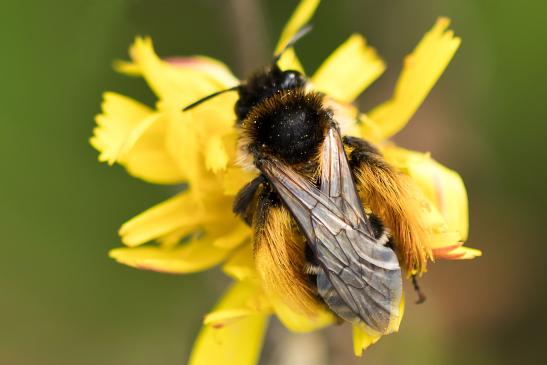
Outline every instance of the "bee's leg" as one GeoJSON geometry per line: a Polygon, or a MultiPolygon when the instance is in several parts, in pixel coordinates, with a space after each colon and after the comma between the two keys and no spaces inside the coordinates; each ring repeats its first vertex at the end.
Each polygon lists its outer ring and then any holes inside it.
{"type": "Polygon", "coordinates": [[[254,179],[246,185],[239,191],[234,200],[233,207],[233,212],[238,215],[250,226],[252,225],[252,220],[256,203],[256,197],[257,193],[262,187],[266,180],[263,175],[260,175],[254,179]]]}
{"type": "Polygon", "coordinates": [[[306,264],[305,251],[306,244],[287,208],[281,202],[277,193],[266,183],[263,190],[258,194],[258,203],[253,218],[255,264],[265,290],[274,293],[295,310],[302,312],[309,312],[316,302],[313,289],[307,279],[304,269],[306,264]]]}
{"type": "Polygon", "coordinates": [[[393,238],[391,244],[397,254],[402,268],[408,274],[425,272],[427,259],[432,254],[425,243],[427,239],[427,233],[420,217],[421,207],[416,197],[415,189],[407,176],[403,175],[387,163],[379,151],[369,143],[361,139],[353,137],[344,137],[343,141],[346,148],[349,164],[353,174],[357,189],[364,205],[371,210],[390,231],[393,238]]]}
{"type": "Polygon", "coordinates": [[[412,275],[412,278],[411,278],[414,289],[418,296],[418,298],[416,302],[416,304],[421,304],[425,302],[426,301],[426,297],[424,293],[422,292],[420,287],[417,281],[417,279],[416,275],[412,275]]]}

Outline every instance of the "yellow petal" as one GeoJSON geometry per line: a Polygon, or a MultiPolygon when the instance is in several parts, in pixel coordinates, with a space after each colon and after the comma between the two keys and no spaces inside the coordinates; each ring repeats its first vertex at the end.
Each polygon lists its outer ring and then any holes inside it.
{"type": "Polygon", "coordinates": [[[417,186],[417,198],[420,202],[422,208],[420,212],[417,212],[428,231],[429,235],[428,240],[426,243],[431,250],[435,258],[443,258],[447,259],[452,258],[457,258],[447,253],[463,245],[460,232],[449,228],[444,218],[433,203],[427,199],[417,186]]]}
{"type": "Polygon", "coordinates": [[[482,256],[482,252],[479,250],[467,247],[460,247],[460,248],[452,252],[457,255],[461,254],[462,255],[458,258],[461,259],[471,259],[482,256]]]}
{"type": "Polygon", "coordinates": [[[134,130],[144,121],[155,115],[150,108],[128,97],[112,92],[107,92],[103,94],[102,113],[96,116],[96,120],[97,126],[94,131],[94,135],[91,140],[91,144],[101,152],[98,160],[107,162],[111,165],[117,160],[124,144],[134,130]]]}
{"type": "Polygon", "coordinates": [[[230,220],[230,213],[220,206],[215,206],[215,201],[206,202],[217,209],[204,209],[189,192],[183,192],[174,197],[151,208],[140,214],[122,225],[119,232],[123,243],[130,247],[139,245],[150,241],[173,232],[177,230],[182,229],[189,233],[209,223],[224,219],[226,223],[230,224],[236,219],[230,220]]]}
{"type": "Polygon", "coordinates": [[[251,281],[245,280],[240,282],[248,288],[248,292],[244,298],[245,299],[227,306],[221,309],[216,309],[206,315],[203,322],[205,325],[209,325],[215,328],[221,328],[229,325],[246,317],[261,314],[271,314],[271,306],[263,292],[258,285],[256,281],[251,281]]]}
{"type": "Polygon", "coordinates": [[[229,163],[234,158],[236,134],[234,123],[233,107],[235,95],[224,95],[213,99],[185,113],[175,109],[169,112],[170,118],[169,134],[167,138],[167,147],[172,155],[179,170],[184,172],[186,180],[193,186],[202,190],[213,189],[220,193],[222,189],[211,173],[216,173],[226,170],[229,163]]]}
{"type": "Polygon", "coordinates": [[[373,344],[377,342],[382,336],[368,331],[361,326],[357,325],[352,325],[353,333],[354,354],[359,357],[362,356],[363,351],[373,344]]]}
{"type": "Polygon", "coordinates": [[[236,250],[232,255],[226,262],[223,266],[223,271],[228,275],[232,277],[237,280],[254,280],[258,279],[258,275],[256,271],[254,259],[253,254],[253,247],[252,243],[247,243],[249,244],[245,244],[240,248],[236,250]]]}
{"type": "MultiPolygon", "coordinates": [[[[267,297],[280,321],[289,329],[295,332],[307,332],[319,329],[334,323],[334,318],[330,311],[317,307],[315,313],[311,316],[295,312],[280,300],[269,293],[267,297]]],[[[229,258],[223,268],[224,272],[238,280],[253,280],[258,283],[258,276],[255,267],[252,244],[246,244],[239,249],[236,253],[229,258]]],[[[234,317],[238,313],[233,313],[234,317]]]]}
{"type": "Polygon", "coordinates": [[[103,96],[102,113],[96,117],[97,126],[94,130],[94,135],[89,142],[100,152],[99,161],[107,161],[110,165],[117,161],[124,166],[130,174],[150,182],[167,184],[180,183],[183,177],[166,147],[165,140],[165,120],[160,114],[152,112],[150,108],[128,97],[107,91],[103,96]]]}
{"type": "Polygon", "coordinates": [[[294,49],[291,48],[284,52],[284,53],[277,63],[277,64],[281,70],[295,70],[300,72],[303,74],[305,73],[304,69],[294,49]]]}
{"type": "Polygon", "coordinates": [[[224,144],[222,140],[219,136],[215,136],[206,141],[205,154],[206,155],[205,160],[206,168],[212,172],[216,172],[221,171],[226,169],[228,162],[228,155],[224,144]]]}
{"type": "MultiPolygon", "coordinates": [[[[298,31],[307,24],[315,12],[320,0],[302,0],[297,7],[283,30],[275,50],[276,54],[281,51],[298,31]]],[[[282,56],[278,63],[281,69],[285,70],[288,69],[297,70],[303,72],[303,69],[293,49],[289,49],[282,56]]]]}
{"type": "Polygon", "coordinates": [[[315,88],[338,100],[346,102],[351,102],[382,74],[385,69],[385,64],[377,55],[373,48],[367,47],[365,38],[358,34],[354,34],[329,56],[313,76],[312,81],[315,88]]]}
{"type": "Polygon", "coordinates": [[[432,249],[434,256],[438,258],[451,259],[472,258],[480,255],[480,251],[462,247],[463,242],[467,240],[468,234],[468,202],[466,190],[461,177],[455,172],[445,167],[434,160],[427,154],[408,150],[391,145],[386,145],[382,151],[387,161],[412,179],[423,195],[423,213],[422,218],[431,232],[429,245],[432,249]]]}
{"type": "Polygon", "coordinates": [[[223,193],[228,196],[235,196],[243,187],[257,176],[257,172],[249,172],[242,169],[238,167],[232,167],[227,169],[226,173],[223,176],[223,193]]]}
{"type": "Polygon", "coordinates": [[[235,135],[233,106],[237,97],[236,92],[222,95],[184,113],[181,108],[215,91],[221,90],[238,84],[238,80],[231,74],[226,66],[215,60],[203,56],[181,57],[163,60],[157,56],[149,38],[137,38],[131,48],[132,63],[117,62],[118,70],[135,73],[136,67],[160,98],[157,106],[168,121],[168,125],[164,129],[168,151],[174,159],[178,169],[191,184],[198,185],[200,177],[200,166],[204,164],[210,171],[217,172],[225,169],[229,158],[228,148],[234,148],[224,141],[227,135],[235,135]],[[200,156],[204,152],[205,162],[200,156]]]}
{"type": "Polygon", "coordinates": [[[334,323],[335,319],[331,312],[318,306],[312,316],[296,312],[280,300],[272,296],[269,297],[275,313],[281,322],[289,329],[294,332],[308,332],[320,329],[334,323]]]}
{"type": "Polygon", "coordinates": [[[204,270],[212,267],[218,264],[225,259],[230,250],[216,248],[209,240],[196,240],[180,247],[169,249],[154,246],[146,247],[138,247],[130,248],[124,247],[111,250],[109,255],[120,263],[139,269],[175,274],[189,273],[204,270]]]}
{"type": "MultiPolygon", "coordinates": [[[[178,169],[184,174],[185,180],[192,186],[201,188],[200,184],[203,180],[205,170],[204,161],[201,155],[204,146],[206,142],[198,136],[199,133],[198,128],[189,114],[174,111],[170,113],[168,132],[166,139],[166,145],[171,154],[178,169]]],[[[207,123],[208,119],[202,122],[207,123]]]]}
{"type": "MultiPolygon", "coordinates": [[[[171,57],[163,60],[166,62],[176,67],[194,69],[203,72],[219,82],[226,85],[236,85],[238,81],[233,75],[227,66],[221,62],[212,58],[204,56],[190,56],[186,57],[171,57]]],[[[114,69],[118,72],[131,76],[142,76],[142,71],[140,65],[129,61],[116,60],[114,63],[114,69]]]]}
{"type": "MultiPolygon", "coordinates": [[[[134,75],[136,66],[137,67],[152,89],[163,101],[168,103],[175,108],[181,108],[200,98],[213,92],[237,85],[238,83],[237,79],[230,74],[225,67],[221,77],[218,77],[219,67],[213,66],[212,68],[216,71],[211,73],[209,69],[201,67],[193,67],[191,61],[186,64],[172,64],[159,58],[155,52],[150,38],[143,38],[137,37],[130,49],[130,53],[133,63],[136,65],[128,69],[134,75]]],[[[195,60],[196,63],[205,62],[206,58],[201,57],[195,60]]],[[[127,71],[128,67],[126,65],[122,67],[118,66],[118,70],[127,71]]]]}
{"type": "MultiPolygon", "coordinates": [[[[418,108],[441,75],[457,50],[461,42],[460,38],[455,37],[452,31],[447,29],[450,22],[448,18],[439,18],[433,28],[427,33],[414,50],[405,60],[403,69],[396,85],[394,93],[391,99],[373,109],[367,116],[380,128],[378,138],[387,139],[403,128],[418,108]]],[[[368,125],[363,122],[363,136],[372,133],[367,130],[368,125]]]]}
{"type": "Polygon", "coordinates": [[[218,238],[214,241],[214,245],[220,248],[231,249],[235,248],[243,242],[247,241],[250,239],[252,231],[246,224],[239,220],[236,225],[225,234],[218,238]]]}
{"type": "Polygon", "coordinates": [[[436,258],[451,260],[458,260],[471,259],[482,256],[482,252],[479,250],[461,246],[463,245],[462,241],[452,245],[445,246],[447,245],[437,247],[433,249],[433,253],[436,258]]]}
{"type": "Polygon", "coordinates": [[[215,80],[226,87],[234,86],[238,84],[239,82],[226,65],[219,61],[209,57],[203,56],[192,56],[188,57],[174,57],[166,59],[168,63],[177,67],[193,69],[200,71],[207,75],[213,80],[215,80]]]}
{"type": "Polygon", "coordinates": [[[132,62],[120,60],[115,60],[113,63],[113,68],[118,72],[124,74],[128,76],[142,76],[142,73],[140,68],[139,65],[132,62]]]}
{"type": "Polygon", "coordinates": [[[249,316],[256,314],[256,311],[248,308],[239,308],[235,309],[218,310],[207,314],[204,318],[203,324],[209,326],[209,325],[215,328],[220,328],[225,326],[230,325],[234,322],[249,316]]]}
{"type": "MultiPolygon", "coordinates": [[[[195,343],[188,365],[230,365],[234,364],[241,365],[255,365],[258,361],[266,328],[268,314],[261,312],[245,317],[222,326],[215,326],[207,325],[202,328],[195,343]]],[[[254,285],[247,282],[236,282],[231,288],[216,307],[214,311],[232,310],[246,305],[251,299],[256,297],[258,289],[254,285]]]]}

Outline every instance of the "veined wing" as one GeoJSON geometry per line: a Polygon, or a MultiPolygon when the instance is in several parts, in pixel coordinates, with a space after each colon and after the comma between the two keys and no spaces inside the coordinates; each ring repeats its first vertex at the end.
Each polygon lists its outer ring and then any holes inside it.
{"type": "Polygon", "coordinates": [[[361,228],[373,238],[372,230],[370,224],[363,211],[361,202],[356,191],[351,172],[348,163],[344,148],[337,130],[333,128],[328,131],[322,147],[321,158],[321,171],[320,190],[331,199],[334,203],[342,212],[346,220],[355,228],[361,228]]]}
{"type": "Polygon", "coordinates": [[[392,325],[399,316],[399,305],[402,293],[401,270],[396,256],[392,250],[376,243],[368,227],[368,222],[356,193],[347,162],[337,131],[331,130],[326,136],[323,154],[328,152],[328,159],[323,155],[322,169],[329,169],[322,173],[322,190],[318,189],[288,166],[276,160],[264,159],[257,164],[275,188],[301,228],[317,258],[321,267],[317,280],[319,293],[332,310],[344,319],[353,323],[362,322],[380,334],[392,332],[392,325]]]}

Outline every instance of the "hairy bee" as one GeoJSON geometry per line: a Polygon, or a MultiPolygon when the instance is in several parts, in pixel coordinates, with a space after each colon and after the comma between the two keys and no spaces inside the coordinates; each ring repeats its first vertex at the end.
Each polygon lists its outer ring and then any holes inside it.
{"type": "MultiPolygon", "coordinates": [[[[271,66],[255,74],[239,86],[210,95],[185,108],[187,110],[214,96],[226,91],[237,91],[239,96],[235,109],[239,134],[238,147],[240,162],[256,168],[261,174],[239,191],[234,203],[234,211],[254,229],[254,250],[257,269],[266,288],[278,293],[295,308],[307,311],[323,303],[340,318],[355,324],[362,324],[381,334],[392,332],[399,323],[403,272],[409,274],[423,271],[428,254],[422,244],[424,231],[413,213],[418,209],[404,177],[386,163],[376,148],[360,138],[342,136],[333,111],[326,107],[325,95],[312,90],[306,78],[298,71],[280,69],[277,64],[281,53],[275,57],[271,66]]],[[[288,44],[288,48],[309,29],[304,29],[288,44]]]]}

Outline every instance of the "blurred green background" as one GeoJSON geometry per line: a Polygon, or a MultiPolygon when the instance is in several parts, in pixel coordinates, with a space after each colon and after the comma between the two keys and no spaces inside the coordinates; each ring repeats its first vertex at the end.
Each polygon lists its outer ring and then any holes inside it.
{"type": "MultiPolygon", "coordinates": [[[[224,60],[240,77],[267,61],[283,24],[296,5],[296,1],[209,0],[181,1],[167,0],[3,1],[0,6],[0,27],[2,94],[0,110],[2,173],[0,223],[3,235],[0,268],[0,363],[13,365],[118,364],[184,364],[204,313],[212,306],[227,281],[216,271],[179,277],[135,270],[119,265],[107,257],[107,250],[120,244],[116,232],[122,222],[171,195],[170,188],[150,185],[130,177],[120,168],[97,163],[97,154],[88,143],[104,90],[113,90],[153,104],[154,97],[142,81],[115,74],[110,65],[115,58],[127,58],[127,49],[135,35],[151,35],[161,56],[204,54],[224,60]]],[[[311,71],[352,32],[362,32],[386,60],[390,69],[358,101],[364,110],[389,96],[403,59],[439,15],[450,16],[457,34],[463,38],[462,47],[422,108],[396,140],[405,146],[432,153],[438,160],[462,173],[470,195],[471,235],[469,245],[484,250],[484,257],[471,262],[441,262],[431,267],[422,284],[429,300],[420,307],[410,303],[400,333],[384,338],[360,359],[353,359],[348,327],[307,336],[291,336],[274,324],[262,360],[262,364],[289,364],[284,354],[297,343],[301,352],[308,348],[310,359],[326,353],[312,364],[494,364],[537,363],[545,354],[547,247],[543,235],[547,199],[545,159],[547,151],[547,26],[545,1],[392,0],[388,1],[324,0],[313,22],[316,29],[297,46],[306,68],[311,71]]]]}

